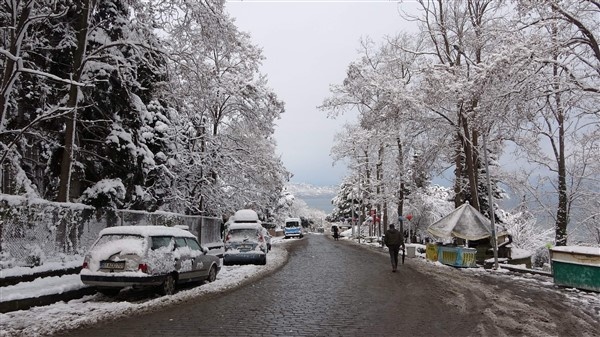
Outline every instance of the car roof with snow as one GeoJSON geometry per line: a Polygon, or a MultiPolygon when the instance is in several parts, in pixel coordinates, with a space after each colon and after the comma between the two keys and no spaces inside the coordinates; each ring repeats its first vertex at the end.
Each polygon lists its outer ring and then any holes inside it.
{"type": "Polygon", "coordinates": [[[244,210],[240,210],[236,211],[233,217],[234,219],[234,223],[243,222],[255,223],[259,221],[257,213],[253,210],[247,209],[242,209],[244,210]]]}
{"type": "Polygon", "coordinates": [[[246,229],[250,228],[262,230],[263,228],[260,224],[256,223],[246,222],[248,223],[234,223],[230,225],[229,229],[246,229]]]}
{"type": "Polygon", "coordinates": [[[100,233],[100,235],[111,234],[129,234],[145,236],[171,236],[186,237],[195,238],[195,235],[188,231],[179,228],[162,226],[117,226],[115,227],[110,227],[103,229],[100,233]]]}

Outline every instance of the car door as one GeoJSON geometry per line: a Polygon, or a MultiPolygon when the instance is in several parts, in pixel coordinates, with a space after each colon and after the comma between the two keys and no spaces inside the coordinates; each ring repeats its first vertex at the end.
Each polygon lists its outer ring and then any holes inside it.
{"type": "Polygon", "coordinates": [[[191,255],[191,250],[187,243],[186,238],[182,237],[175,237],[175,250],[174,254],[177,260],[177,265],[179,276],[179,282],[188,282],[193,277],[194,269],[194,260],[191,255]]]}
{"type": "Polygon", "coordinates": [[[175,256],[175,242],[173,236],[163,235],[158,236],[151,236],[149,244],[148,257],[150,261],[155,261],[152,265],[152,270],[153,274],[169,274],[175,270],[179,270],[179,262],[175,256]]]}
{"type": "Polygon", "coordinates": [[[205,279],[208,275],[209,269],[211,265],[211,256],[204,253],[204,252],[197,240],[195,238],[191,238],[187,237],[186,240],[187,244],[190,249],[190,253],[193,260],[193,273],[192,277],[195,279],[205,279]]]}

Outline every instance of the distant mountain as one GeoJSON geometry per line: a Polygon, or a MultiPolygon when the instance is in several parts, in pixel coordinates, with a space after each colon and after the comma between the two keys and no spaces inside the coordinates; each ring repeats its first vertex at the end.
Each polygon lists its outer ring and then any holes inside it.
{"type": "Polygon", "coordinates": [[[300,197],[328,196],[335,195],[337,190],[337,186],[315,186],[310,184],[304,183],[288,183],[286,186],[287,191],[288,191],[295,196],[300,197]]]}

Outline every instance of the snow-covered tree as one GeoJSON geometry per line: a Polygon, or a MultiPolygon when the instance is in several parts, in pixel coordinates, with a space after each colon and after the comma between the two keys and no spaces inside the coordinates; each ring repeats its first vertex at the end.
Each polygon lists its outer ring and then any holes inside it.
{"type": "Polygon", "coordinates": [[[4,71],[0,82],[3,92],[0,138],[4,175],[2,181],[11,183],[3,188],[3,192],[39,194],[50,200],[70,201],[79,197],[79,201],[100,206],[152,210],[161,209],[196,214],[219,215],[252,203],[266,210],[276,208],[283,185],[289,176],[275,150],[273,137],[274,123],[283,111],[283,104],[268,86],[266,78],[258,72],[262,56],[259,48],[252,43],[248,34],[239,31],[224,9],[224,1],[133,1],[125,0],[47,1],[11,1],[2,4],[1,19],[3,30],[0,60],[4,71]],[[118,182],[119,188],[107,188],[108,182],[118,182]]]}
{"type": "Polygon", "coordinates": [[[538,3],[520,2],[522,13],[521,20],[530,27],[528,39],[536,46],[532,49],[529,76],[530,87],[523,91],[523,102],[517,107],[522,117],[517,120],[519,133],[515,137],[520,152],[530,161],[538,172],[532,180],[533,184],[539,184],[540,188],[531,187],[537,192],[535,197],[545,208],[553,202],[557,207],[547,208],[545,216],[554,220],[556,245],[566,245],[568,238],[568,226],[574,214],[581,219],[589,219],[589,212],[583,211],[600,196],[594,192],[600,173],[593,163],[597,160],[597,136],[598,114],[597,105],[600,98],[597,90],[592,88],[600,83],[600,60],[596,51],[598,47],[595,37],[600,17],[599,7],[588,1],[570,4],[552,1],[543,1],[538,3]],[[579,209],[573,214],[574,206],[579,209]]]}
{"type": "Polygon", "coordinates": [[[166,2],[158,1],[153,4],[151,13],[154,21],[162,27],[162,34],[169,36],[169,43],[165,48],[169,50],[171,84],[162,94],[168,105],[178,112],[180,119],[173,124],[175,145],[167,156],[171,158],[173,176],[172,183],[173,194],[169,207],[183,207],[183,211],[190,213],[211,214],[215,212],[232,212],[250,202],[268,208],[276,208],[278,196],[289,177],[275,151],[272,135],[275,121],[283,111],[283,104],[267,85],[266,78],[259,73],[259,67],[263,57],[259,48],[251,43],[249,35],[238,30],[233,21],[224,11],[224,1],[204,1],[194,2],[178,1],[166,2]]]}

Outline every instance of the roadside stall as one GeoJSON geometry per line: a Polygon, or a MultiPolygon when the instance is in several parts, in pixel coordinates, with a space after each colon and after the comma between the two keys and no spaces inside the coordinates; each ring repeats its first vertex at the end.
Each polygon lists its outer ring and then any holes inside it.
{"type": "Polygon", "coordinates": [[[556,285],[567,287],[571,287],[593,291],[600,292],[600,247],[564,246],[550,248],[550,257],[551,261],[553,278],[556,285]]]}
{"type": "MultiPolygon", "coordinates": [[[[482,263],[486,256],[488,250],[491,248],[490,241],[492,231],[490,221],[478,211],[467,203],[465,203],[438,221],[427,228],[428,232],[437,238],[452,242],[447,244],[435,243],[427,245],[426,254],[427,259],[456,267],[476,267],[478,262],[482,263]]],[[[497,237],[505,236],[507,233],[498,233],[497,237]]]]}

